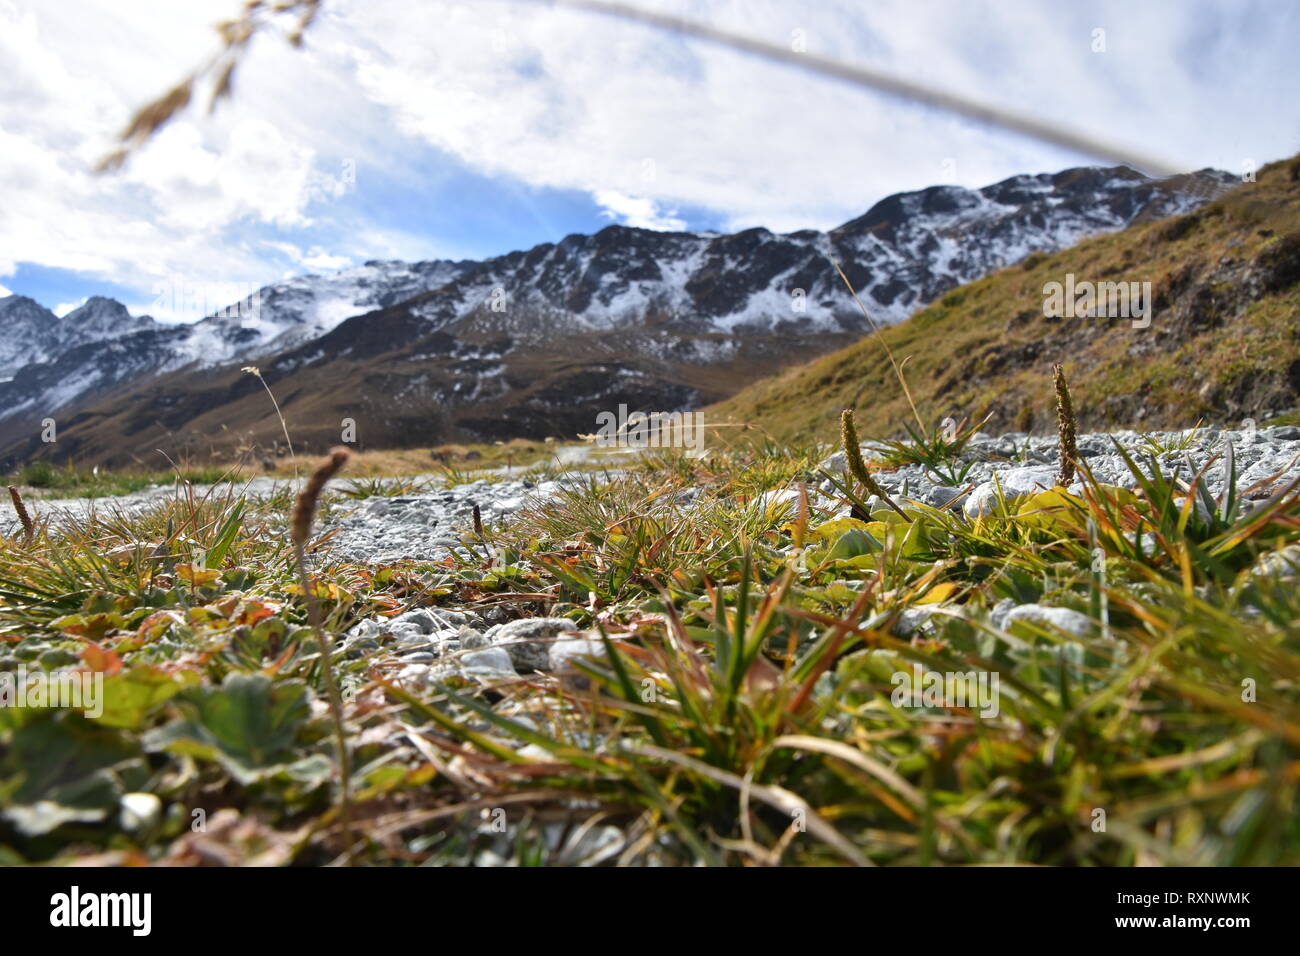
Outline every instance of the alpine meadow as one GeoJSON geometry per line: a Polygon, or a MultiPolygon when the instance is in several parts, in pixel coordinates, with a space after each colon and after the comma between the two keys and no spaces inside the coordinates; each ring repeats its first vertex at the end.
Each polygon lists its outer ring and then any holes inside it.
{"type": "MultiPolygon", "coordinates": [[[[891,879],[857,883],[899,919],[974,931],[1011,921],[1077,935],[1150,927],[1240,933],[1284,914],[1274,874],[1300,863],[1300,123],[1295,109],[1300,7],[1292,3],[894,0],[373,0],[0,0],[0,461],[10,501],[0,519],[0,852],[20,924],[191,939],[205,887],[171,868],[892,868],[891,879]]],[[[330,890],[278,877],[256,933],[296,941],[373,931],[360,911],[406,911],[428,875],[330,890]]]]}

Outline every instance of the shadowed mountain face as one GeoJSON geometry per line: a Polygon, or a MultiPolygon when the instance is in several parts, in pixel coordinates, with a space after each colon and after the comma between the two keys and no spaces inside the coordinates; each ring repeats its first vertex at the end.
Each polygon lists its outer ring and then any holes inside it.
{"type": "Polygon", "coordinates": [[[1055,175],[1018,176],[979,190],[943,186],[887,197],[862,216],[826,233],[809,230],[781,235],[757,228],[730,235],[660,232],[617,226],[478,262],[375,262],[328,277],[307,276],[276,284],[193,325],[169,325],[131,316],[112,300],[95,299],[61,319],[19,295],[0,301],[0,319],[9,335],[0,352],[0,456],[14,461],[37,454],[117,465],[156,456],[154,449],[206,457],[246,444],[269,444],[279,430],[259,383],[239,367],[256,362],[275,391],[296,436],[310,448],[338,442],[344,418],[354,420],[363,446],[402,446],[457,439],[564,436],[590,431],[597,413],[623,403],[650,411],[693,407],[724,398],[759,378],[854,341],[870,327],[834,270],[838,262],[877,322],[897,322],[957,286],[1035,253],[1057,251],[1085,237],[1193,209],[1236,183],[1229,175],[1208,170],[1159,182],[1118,167],[1071,169],[1055,175]],[[39,443],[40,422],[55,418],[60,439],[53,448],[39,443]]]}

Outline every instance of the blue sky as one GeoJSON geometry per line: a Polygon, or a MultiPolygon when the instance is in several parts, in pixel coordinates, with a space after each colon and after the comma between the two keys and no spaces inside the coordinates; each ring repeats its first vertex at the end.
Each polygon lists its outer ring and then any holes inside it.
{"type": "MultiPolygon", "coordinates": [[[[235,97],[210,116],[200,107],[171,124],[118,174],[97,177],[90,171],[135,107],[164,90],[216,49],[212,24],[238,12],[238,0],[61,0],[59,4],[0,0],[0,290],[27,294],[62,313],[91,294],[110,295],[162,319],[191,320],[199,315],[155,306],[162,284],[258,286],[285,276],[343,268],[375,258],[480,258],[618,224],[700,230],[829,228],[858,215],[888,193],[947,181],[977,187],[1019,172],[1052,171],[1091,159],[771,63],[611,19],[515,0],[329,0],[301,52],[270,36],[256,41],[236,81],[235,97]]],[[[1300,31],[1300,4],[1260,3],[875,0],[868,2],[749,0],[639,0],[641,5],[702,20],[777,43],[802,42],[810,52],[872,66],[1062,123],[1192,169],[1212,165],[1234,171],[1300,152],[1300,62],[1292,47],[1300,31]]]]}

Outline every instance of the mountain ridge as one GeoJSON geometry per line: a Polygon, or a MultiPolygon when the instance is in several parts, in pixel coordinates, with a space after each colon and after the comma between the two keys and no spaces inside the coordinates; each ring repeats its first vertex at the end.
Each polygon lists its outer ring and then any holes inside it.
{"type": "Polygon", "coordinates": [[[1267,165],[1254,180],[1191,212],[1090,239],[1061,252],[1033,256],[951,292],[902,323],[881,330],[881,342],[873,336],[755,384],[705,410],[711,421],[758,422],[778,440],[835,437],[841,408],[853,406],[864,434],[901,436],[903,424],[916,422],[883,350],[885,344],[901,362],[921,417],[932,425],[944,417],[978,422],[989,416],[988,429],[1044,434],[1056,428],[1051,365],[1064,362],[1081,429],[1188,427],[1198,421],[1239,427],[1246,418],[1258,424],[1300,406],[1300,157],[1267,165]],[[1125,319],[1049,317],[1044,305],[1049,287],[1072,274],[1092,280],[1152,282],[1155,318],[1147,328],[1125,319]]]}
{"type": "MultiPolygon", "coordinates": [[[[1192,209],[1236,180],[1210,169],[1156,181],[1125,167],[1082,167],[1051,174],[1022,174],[977,190],[945,185],[891,196],[835,229],[778,234],[759,227],[732,234],[660,232],[617,225],[479,261],[405,263],[377,261],[327,277],[297,277],[259,290],[255,309],[237,307],[188,326],[154,325],[82,342],[19,369],[0,388],[0,450],[13,459],[45,451],[31,442],[35,421],[48,416],[65,420],[57,454],[112,461],[126,439],[175,448],[177,432],[207,428],[244,429],[255,444],[270,434],[265,409],[243,406],[238,367],[256,361],[269,381],[289,386],[281,401],[298,428],[307,417],[323,443],[335,420],[361,415],[372,443],[432,442],[453,437],[495,438],[585,432],[601,403],[626,401],[666,409],[715,400],[753,380],[852,341],[870,328],[831,265],[839,263],[878,322],[893,322],[964,282],[1033,252],[1056,250],[1080,237],[1192,209]],[[424,425],[373,399],[303,400],[309,381],[311,389],[388,389],[399,401],[437,411],[424,425]],[[189,389],[229,408],[220,422],[184,395],[189,389]],[[169,408],[195,411],[188,421],[175,414],[148,415],[169,408]]],[[[234,441],[208,434],[220,446],[234,441]]]]}

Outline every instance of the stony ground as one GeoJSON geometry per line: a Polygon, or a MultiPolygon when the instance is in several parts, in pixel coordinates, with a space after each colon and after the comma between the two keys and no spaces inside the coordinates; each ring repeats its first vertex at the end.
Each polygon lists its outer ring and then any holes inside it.
{"type": "MultiPolygon", "coordinates": [[[[473,611],[419,610],[397,618],[366,620],[349,632],[350,646],[377,649],[379,634],[391,639],[384,665],[398,667],[403,678],[428,683],[444,679],[459,667],[464,674],[493,678],[554,669],[546,648],[565,662],[580,648],[590,649],[591,639],[564,640],[560,635],[577,629],[569,620],[519,621],[509,627],[473,611]]],[[[553,497],[562,485],[557,481],[480,481],[422,494],[372,498],[334,509],[327,527],[340,530],[330,546],[349,559],[386,563],[403,559],[441,560],[466,550],[459,544],[471,526],[472,506],[479,505],[483,521],[503,525],[528,502],[553,497]]],[[[1163,473],[1196,474],[1213,458],[1215,462],[1204,477],[1212,496],[1221,496],[1227,476],[1224,451],[1231,442],[1238,485],[1252,508],[1262,508],[1278,492],[1300,478],[1300,427],[1287,426],[1254,431],[1199,429],[1187,432],[1086,434],[1077,439],[1080,455],[1095,478],[1105,484],[1133,489],[1137,481],[1114,446],[1116,442],[1131,455],[1153,454],[1163,473]]],[[[901,501],[913,500],[937,507],[961,508],[968,517],[988,514],[998,502],[1054,487],[1059,455],[1058,439],[1015,433],[997,436],[977,433],[944,475],[917,463],[877,473],[882,488],[901,501]]],[[[995,619],[1001,624],[1018,619],[1049,620],[1073,633],[1086,633],[1090,623],[1080,613],[1006,601],[997,607],[995,619]]],[[[835,497],[833,482],[824,479],[812,493],[811,504],[831,515],[849,517],[851,508],[835,497]]],[[[766,493],[767,503],[794,506],[799,492],[789,489],[766,493]]],[[[820,463],[826,471],[842,475],[846,467],[842,450],[820,463]]],[[[901,620],[904,628],[930,614],[922,611],[901,620]]],[[[863,444],[865,456],[879,452],[879,446],[863,444]]],[[[1083,482],[1077,478],[1067,489],[1079,494],[1083,482]]],[[[878,499],[868,498],[869,507],[880,507],[878,499]]]]}
{"type": "Polygon", "coordinates": [[[309,559],[343,697],[364,846],[348,847],[331,809],[339,793],[319,657],[283,541],[293,485],[261,479],[233,488],[154,489],[110,501],[34,501],[48,528],[31,546],[10,539],[0,583],[0,671],[102,669],[117,703],[107,726],[67,716],[1,726],[0,776],[58,753],[76,754],[90,737],[117,762],[45,771],[0,800],[0,827],[22,861],[117,853],[113,860],[322,862],[354,856],[372,862],[578,863],[801,862],[1276,862],[1300,859],[1292,802],[1300,772],[1300,639],[1294,583],[1300,571],[1300,427],[1079,436],[1080,477],[1057,489],[1058,440],[1024,435],[965,435],[941,456],[874,442],[861,446],[876,479],[903,514],[876,498],[860,498],[842,452],[733,452],[696,461],[668,455],[628,461],[621,472],[335,483],[319,516],[309,559]],[[1002,675],[1001,715],[890,702],[890,679],[918,666],[1002,675]],[[186,835],[182,821],[198,807],[221,819],[212,832],[186,835]],[[1096,807],[1120,822],[1110,838],[1088,828],[1096,807]],[[736,791],[767,808],[737,817],[736,791]],[[786,829],[791,813],[813,831],[786,829]]]}

